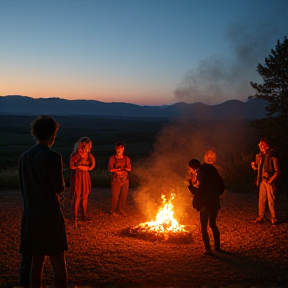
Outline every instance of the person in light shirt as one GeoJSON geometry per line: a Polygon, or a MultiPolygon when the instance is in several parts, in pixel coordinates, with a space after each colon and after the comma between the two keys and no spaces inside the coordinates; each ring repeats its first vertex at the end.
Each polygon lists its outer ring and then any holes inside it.
{"type": "Polygon", "coordinates": [[[251,166],[253,170],[257,170],[256,184],[259,188],[258,211],[258,217],[252,222],[257,223],[262,223],[264,220],[266,205],[267,201],[271,217],[270,221],[272,225],[279,223],[276,216],[275,205],[275,199],[276,183],[275,183],[278,178],[280,172],[279,170],[278,157],[274,150],[270,146],[267,138],[262,137],[258,145],[260,150],[260,152],[255,156],[255,161],[251,162],[251,166]]]}

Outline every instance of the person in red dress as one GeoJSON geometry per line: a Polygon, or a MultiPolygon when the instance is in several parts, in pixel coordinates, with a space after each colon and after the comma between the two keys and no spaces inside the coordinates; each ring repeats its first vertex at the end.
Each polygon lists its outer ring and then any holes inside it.
{"type": "Polygon", "coordinates": [[[83,215],[83,220],[87,221],[93,218],[87,215],[88,197],[91,191],[91,180],[89,172],[94,169],[96,163],[94,157],[91,153],[92,145],[92,141],[87,137],[82,137],[75,143],[73,152],[70,156],[70,167],[71,171],[70,178],[71,191],[74,201],[74,211],[75,229],[77,226],[77,222],[79,219],[78,214],[79,206],[82,201],[83,215]]]}

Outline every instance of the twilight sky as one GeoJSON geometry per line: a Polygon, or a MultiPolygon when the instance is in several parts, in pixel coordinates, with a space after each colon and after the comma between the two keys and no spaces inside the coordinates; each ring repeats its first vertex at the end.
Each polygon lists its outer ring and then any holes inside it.
{"type": "Polygon", "coordinates": [[[217,104],[230,99],[238,99],[244,101],[256,91],[250,87],[250,81],[260,83],[261,79],[256,71],[257,63],[264,64],[264,60],[275,47],[278,39],[283,42],[284,36],[288,36],[288,0],[48,0],[0,0],[0,95],[24,95],[36,98],[57,97],[68,99],[91,99],[106,102],[124,102],[142,105],[161,105],[179,102],[217,104]]]}

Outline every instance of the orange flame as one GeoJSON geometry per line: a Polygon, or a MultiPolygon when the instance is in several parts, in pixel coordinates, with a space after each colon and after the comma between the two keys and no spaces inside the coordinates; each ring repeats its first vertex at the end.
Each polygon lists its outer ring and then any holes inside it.
{"type": "Polygon", "coordinates": [[[143,230],[148,232],[151,231],[158,233],[156,234],[172,232],[176,233],[181,232],[187,232],[185,229],[185,225],[180,225],[176,219],[174,217],[174,212],[173,210],[174,206],[172,203],[176,196],[174,193],[171,193],[171,196],[168,202],[164,194],[161,197],[162,201],[162,205],[158,210],[155,221],[141,223],[136,227],[139,228],[143,231],[143,230]]]}

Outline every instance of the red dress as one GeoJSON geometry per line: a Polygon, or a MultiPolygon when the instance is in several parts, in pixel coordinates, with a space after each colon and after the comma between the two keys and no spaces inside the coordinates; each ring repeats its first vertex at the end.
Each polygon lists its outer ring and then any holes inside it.
{"type": "Polygon", "coordinates": [[[71,185],[71,190],[72,194],[75,198],[75,196],[86,198],[87,198],[91,191],[91,179],[90,177],[89,170],[92,170],[95,166],[95,161],[94,157],[90,152],[87,157],[81,157],[79,153],[80,152],[73,152],[70,157],[70,167],[72,171],[71,180],[70,179],[71,185]],[[84,168],[87,167],[86,169],[84,168]]]}

